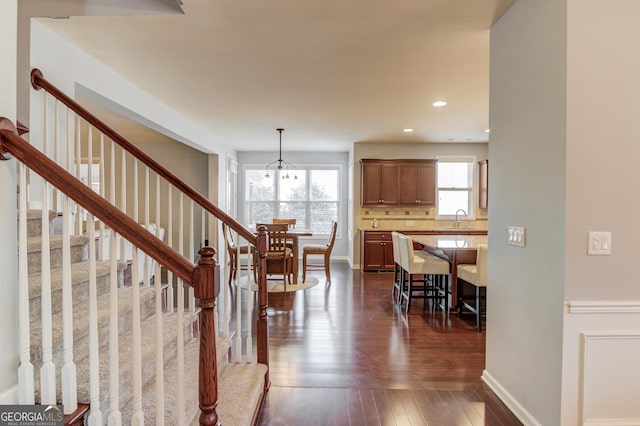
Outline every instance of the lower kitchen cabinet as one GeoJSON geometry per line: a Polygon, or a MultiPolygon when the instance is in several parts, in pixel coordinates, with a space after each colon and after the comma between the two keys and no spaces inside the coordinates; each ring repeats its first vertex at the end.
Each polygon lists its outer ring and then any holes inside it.
{"type": "Polygon", "coordinates": [[[391,232],[381,231],[364,231],[362,237],[362,270],[366,271],[385,270],[393,270],[394,266],[393,249],[391,232]]]}
{"type": "MultiPolygon", "coordinates": [[[[394,270],[393,246],[391,235],[391,231],[361,231],[361,271],[371,271],[394,270]]],[[[453,235],[487,235],[487,231],[478,229],[461,228],[447,230],[437,229],[426,231],[398,231],[406,234],[423,235],[434,235],[438,234],[453,235]]]]}

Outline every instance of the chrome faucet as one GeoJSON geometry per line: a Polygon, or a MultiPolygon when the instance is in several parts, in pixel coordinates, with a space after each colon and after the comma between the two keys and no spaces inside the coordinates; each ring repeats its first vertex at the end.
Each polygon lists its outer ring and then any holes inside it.
{"type": "Polygon", "coordinates": [[[458,209],[455,214],[454,224],[454,228],[459,228],[460,223],[459,216],[458,216],[461,211],[463,215],[464,213],[464,217],[467,217],[467,212],[463,209],[458,209]]]}

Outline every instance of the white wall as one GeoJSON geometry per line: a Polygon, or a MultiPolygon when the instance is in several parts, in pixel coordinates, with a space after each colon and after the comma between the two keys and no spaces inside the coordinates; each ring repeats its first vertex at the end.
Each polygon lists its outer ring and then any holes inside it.
{"type": "MultiPolygon", "coordinates": [[[[0,404],[11,404],[17,402],[16,386],[17,382],[18,352],[18,331],[17,308],[18,297],[17,286],[18,281],[17,268],[17,222],[16,209],[9,206],[16,206],[16,160],[0,161],[0,205],[6,206],[0,210],[0,223],[2,227],[0,242],[0,268],[2,275],[0,282],[0,291],[2,298],[0,305],[0,344],[2,348],[0,352],[0,404]]],[[[17,0],[3,0],[0,4],[0,54],[2,61],[0,72],[0,116],[16,121],[17,51],[17,0]]]]}
{"type": "Polygon", "coordinates": [[[565,261],[565,164],[566,56],[565,49],[566,15],[563,1],[553,0],[517,1],[494,26],[491,32],[490,123],[489,224],[488,295],[486,339],[486,368],[483,377],[508,405],[528,424],[559,425],[561,408],[562,342],[565,261]],[[508,225],[524,226],[526,230],[526,248],[506,245],[508,225]]]}
{"type": "Polygon", "coordinates": [[[562,424],[640,424],[640,366],[640,283],[637,272],[637,243],[640,239],[640,231],[632,222],[640,205],[638,197],[640,177],[639,159],[640,111],[640,61],[637,53],[640,48],[640,3],[633,0],[567,0],[567,157],[566,248],[565,300],[569,308],[565,312],[563,359],[562,424]],[[588,231],[612,231],[612,256],[586,256],[588,231]]]}
{"type": "MultiPolygon", "coordinates": [[[[155,159],[180,177],[182,172],[187,174],[189,183],[205,195],[212,194],[218,197],[213,203],[219,203],[225,195],[224,179],[226,171],[226,157],[235,155],[235,150],[224,144],[211,145],[212,135],[186,119],[168,105],[161,104],[150,94],[143,91],[106,66],[51,31],[39,21],[42,19],[32,21],[31,46],[31,59],[32,67],[39,68],[47,79],[72,98],[78,94],[85,98],[121,113],[187,145],[183,148],[194,155],[168,155],[160,153],[167,147],[162,148],[160,144],[149,149],[161,156],[155,159]],[[207,155],[217,155],[216,163],[221,162],[214,170],[208,170],[209,162],[207,155]],[[198,161],[194,168],[189,164],[190,160],[198,161]],[[207,173],[199,173],[206,169],[207,173]]],[[[42,114],[42,103],[43,91],[31,90],[31,121],[36,124],[42,114]]],[[[38,126],[34,125],[32,139],[37,146],[42,137],[38,132],[38,126]]]]}
{"type": "MultiPolygon", "coordinates": [[[[39,68],[47,79],[64,92],[73,98],[78,90],[85,96],[98,103],[106,99],[122,107],[122,111],[132,111],[144,119],[147,125],[157,125],[156,130],[171,137],[179,137],[181,142],[206,153],[221,153],[233,150],[224,144],[211,146],[212,135],[200,127],[186,119],[169,105],[164,105],[151,95],[137,87],[109,68],[44,26],[39,20],[47,18],[32,21],[31,44],[31,64],[33,68],[39,68]],[[96,96],[91,96],[92,91],[96,96]]],[[[40,117],[42,91],[31,90],[31,121],[40,117]]]]}
{"type": "Polygon", "coordinates": [[[637,198],[640,170],[636,163],[640,155],[638,110],[640,93],[638,52],[640,4],[632,0],[542,0],[535,2],[517,2],[493,28],[491,35],[491,107],[489,243],[490,247],[487,349],[485,380],[526,424],[565,425],[640,424],[640,368],[640,290],[635,269],[639,232],[630,220],[640,204],[637,198]],[[613,235],[611,256],[587,256],[587,231],[611,231],[613,235]],[[527,248],[519,249],[504,244],[507,225],[519,225],[527,227],[527,248]]]}

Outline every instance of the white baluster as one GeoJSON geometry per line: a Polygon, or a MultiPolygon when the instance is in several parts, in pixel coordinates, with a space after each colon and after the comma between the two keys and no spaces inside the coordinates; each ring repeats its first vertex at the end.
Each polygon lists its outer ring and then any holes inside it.
{"type": "MultiPolygon", "coordinates": [[[[160,265],[156,261],[155,292],[155,300],[156,344],[156,368],[155,372],[156,388],[156,404],[155,408],[156,416],[156,425],[164,425],[164,382],[163,329],[162,294],[162,288],[160,274],[160,265]]],[[[156,183],[156,237],[160,236],[160,176],[157,176],[156,183]]],[[[145,196],[147,207],[146,219],[148,228],[149,212],[149,168],[146,166],[146,196],[145,196]]],[[[151,268],[146,266],[150,261],[150,257],[146,256],[147,262],[145,262],[145,279],[148,283],[149,279],[147,272],[151,268]]],[[[182,347],[183,342],[178,339],[177,347],[182,347]]]]}
{"type": "MultiPolygon", "coordinates": [[[[239,262],[237,265],[238,277],[239,277],[236,281],[236,334],[234,360],[236,363],[241,362],[242,356],[242,324],[243,320],[242,315],[242,291],[240,291],[240,286],[241,272],[239,268],[239,262]]],[[[237,247],[238,251],[237,258],[241,258],[240,247],[240,240],[241,239],[237,238],[238,243],[237,247]]],[[[250,289],[250,285],[249,277],[247,277],[247,297],[249,297],[248,293],[250,289]]]]}
{"type": "MultiPolygon", "coordinates": [[[[56,164],[60,164],[59,157],[59,107],[60,103],[54,100],[54,115],[53,119],[54,123],[53,138],[53,156],[51,157],[56,164]]],[[[54,187],[52,187],[52,210],[58,212],[58,190],[54,187]]]]}
{"type": "MultiPolygon", "coordinates": [[[[246,362],[249,363],[255,362],[254,357],[253,345],[252,336],[252,320],[253,308],[254,294],[251,290],[253,285],[247,277],[247,290],[245,294],[247,295],[246,302],[246,327],[247,331],[246,344],[246,362]]],[[[247,274],[251,275],[249,267],[249,258],[247,260],[247,274]]],[[[242,312],[238,311],[238,316],[240,316],[242,312]]],[[[238,248],[239,252],[241,250],[238,248]]],[[[240,254],[237,255],[240,257],[240,254]]],[[[250,252],[250,250],[246,251],[250,252]]]]}
{"type": "MultiPolygon", "coordinates": [[[[90,398],[91,408],[88,419],[88,425],[93,426],[103,425],[103,420],[102,413],[100,409],[100,381],[98,319],[97,314],[98,311],[97,294],[96,257],[95,232],[94,226],[87,226],[89,242],[89,366],[90,398]]],[[[94,219],[93,214],[87,213],[87,224],[94,224],[94,219]]],[[[89,179],[91,179],[91,172],[89,172],[89,179]]]]}
{"type": "MultiPolygon", "coordinates": [[[[62,200],[63,207],[62,226],[63,241],[62,254],[62,289],[63,307],[62,311],[63,319],[63,334],[64,362],[61,370],[62,398],[65,414],[73,413],[77,408],[76,366],[74,362],[73,353],[73,306],[72,291],[70,235],[71,231],[70,228],[70,210],[71,200],[65,195],[62,200]]],[[[72,140],[70,137],[70,132],[72,125],[67,121],[67,139],[66,162],[67,170],[72,166],[72,159],[71,154],[72,140]]],[[[67,109],[67,114],[69,118],[69,112],[67,109]]]]}
{"type": "MultiPolygon", "coordinates": [[[[184,379],[184,348],[182,344],[178,344],[177,350],[178,386],[178,406],[180,411],[178,418],[184,419],[184,409],[185,401],[184,394],[185,390],[184,379]]],[[[178,342],[184,342],[184,283],[180,278],[177,283],[177,305],[176,309],[177,323],[177,336],[178,342]]],[[[179,206],[179,233],[178,252],[184,255],[184,225],[183,215],[184,201],[184,195],[180,191],[179,206]]]]}
{"type": "Polygon", "coordinates": [[[118,336],[119,327],[118,314],[118,293],[116,247],[116,234],[114,230],[111,230],[109,245],[110,253],[110,313],[109,336],[109,400],[110,406],[108,420],[109,426],[119,426],[122,422],[119,407],[119,345],[118,336]]]}
{"type": "MultiPolygon", "coordinates": [[[[121,413],[119,409],[119,348],[118,291],[117,248],[117,240],[115,230],[111,229],[110,234],[109,249],[110,271],[110,313],[109,336],[109,371],[110,407],[108,421],[108,426],[118,426],[122,424],[121,413]]],[[[110,188],[110,200],[111,204],[115,205],[115,160],[115,150],[113,140],[111,146],[110,188]]],[[[101,191],[104,198],[104,168],[101,166],[101,191]]],[[[101,232],[104,236],[104,224],[101,222],[101,232]]],[[[100,158],[104,159],[104,153],[103,151],[100,158]]]]}
{"type": "MultiPolygon", "coordinates": [[[[75,177],[80,180],[81,172],[81,152],[82,154],[81,145],[81,120],[78,118],[77,123],[76,135],[75,133],[76,141],[76,172],[75,177]]],[[[83,235],[82,227],[83,215],[84,209],[80,206],[76,204],[76,209],[75,214],[76,218],[75,225],[76,223],[76,228],[75,235],[83,235]]]]}
{"type": "MultiPolygon", "coordinates": [[[[225,246],[225,265],[229,265],[228,269],[229,277],[225,282],[224,288],[223,309],[223,333],[224,337],[229,337],[230,333],[230,305],[230,300],[231,296],[230,287],[227,283],[228,283],[232,273],[232,269],[230,261],[230,256],[228,251],[225,246]]],[[[238,268],[238,272],[236,282],[241,279],[241,273],[238,268]]],[[[231,232],[230,228],[228,232],[231,232]]],[[[239,256],[239,249],[238,254],[239,256]]]]}
{"type": "MultiPolygon", "coordinates": [[[[105,164],[104,138],[104,134],[100,133],[100,146],[99,169],[99,192],[102,197],[106,199],[106,189],[104,164],[105,164]]],[[[105,233],[105,226],[104,222],[100,219],[99,228],[99,258],[101,260],[105,260],[107,253],[103,252],[104,241],[106,240],[105,233]]],[[[112,200],[112,204],[114,204],[112,200]]]]}
{"type": "Polygon", "coordinates": [[[25,165],[20,162],[19,167],[20,188],[19,193],[19,270],[19,336],[20,364],[18,370],[19,396],[18,403],[24,405],[30,405],[34,404],[34,370],[30,358],[30,325],[31,321],[29,311],[28,265],[27,250],[27,181],[26,177],[27,169],[25,165]]]}
{"type": "MultiPolygon", "coordinates": [[[[121,149],[121,182],[120,193],[121,197],[120,206],[120,210],[126,214],[127,212],[127,204],[126,200],[127,192],[126,167],[126,151],[123,149],[121,149]]],[[[124,238],[120,238],[121,242],[120,251],[120,261],[127,261],[125,252],[126,244],[129,244],[124,238]]]]}
{"type": "MultiPolygon", "coordinates": [[[[167,221],[167,242],[169,246],[173,248],[173,219],[172,196],[172,186],[168,183],[167,202],[167,212],[168,216],[167,221]]],[[[168,295],[167,293],[167,308],[168,312],[174,312],[174,299],[175,301],[173,282],[173,273],[167,268],[168,295]]]]}
{"type": "MultiPolygon", "coordinates": [[[[131,424],[137,426],[144,425],[144,414],[142,410],[142,393],[141,346],[140,299],[139,286],[140,288],[138,265],[138,248],[133,245],[132,250],[132,344],[133,380],[133,411],[131,424]]],[[[133,162],[133,220],[138,222],[138,161],[134,157],[133,162]]]]}
{"type": "MultiPolygon", "coordinates": [[[[150,192],[149,181],[149,167],[145,165],[144,195],[143,193],[144,201],[144,209],[145,207],[144,222],[145,227],[148,231],[150,228],[150,223],[149,219],[150,215],[149,192],[150,192]]],[[[150,286],[150,257],[146,253],[142,252],[141,254],[143,257],[143,279],[145,288],[150,286]]]]}
{"type": "MultiPolygon", "coordinates": [[[[43,180],[42,189],[42,197],[41,220],[42,224],[41,271],[41,315],[42,337],[42,365],[40,370],[41,382],[41,404],[56,404],[56,385],[55,378],[56,374],[55,367],[52,356],[52,323],[50,257],[50,234],[49,211],[49,183],[43,180]]],[[[49,137],[48,120],[48,112],[47,103],[45,100],[44,112],[45,116],[44,123],[44,130],[43,153],[48,156],[48,141],[49,137]]]]}
{"type": "MultiPolygon", "coordinates": [[[[189,256],[188,258],[193,264],[194,260],[194,252],[195,248],[194,235],[194,224],[195,220],[194,211],[194,202],[192,199],[190,202],[190,209],[189,216],[190,220],[189,243],[189,256]]],[[[195,312],[195,300],[194,289],[192,286],[188,286],[188,294],[189,312],[195,312]]]]}
{"type": "MultiPolygon", "coordinates": [[[[201,246],[205,246],[205,241],[207,241],[206,232],[205,233],[206,227],[206,217],[205,213],[206,213],[204,208],[201,208],[201,246]]],[[[211,242],[207,243],[211,245],[211,242]]]]}

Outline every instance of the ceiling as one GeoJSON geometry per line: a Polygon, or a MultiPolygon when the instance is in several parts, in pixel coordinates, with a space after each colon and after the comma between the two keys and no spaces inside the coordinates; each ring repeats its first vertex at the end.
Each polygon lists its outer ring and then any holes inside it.
{"type": "MultiPolygon", "coordinates": [[[[489,74],[489,29],[514,0],[326,0],[319,2],[292,0],[184,0],[180,7],[171,0],[105,1],[101,3],[119,3],[121,10],[136,16],[80,16],[69,19],[45,19],[45,24],[199,126],[211,132],[213,143],[226,143],[238,151],[277,150],[277,127],[284,128],[283,151],[348,151],[354,142],[488,142],[489,74]],[[438,99],[448,103],[439,108],[432,105],[438,99]],[[403,133],[404,128],[414,128],[414,133],[403,133]],[[132,7],[145,2],[145,7],[132,7]]],[[[90,9],[75,10],[70,0],[47,0],[48,16],[92,14],[90,9]]],[[[93,13],[112,15],[116,12],[107,8],[93,13]]]]}

